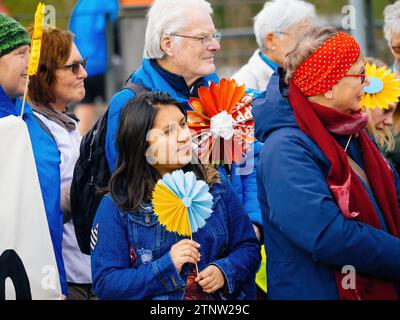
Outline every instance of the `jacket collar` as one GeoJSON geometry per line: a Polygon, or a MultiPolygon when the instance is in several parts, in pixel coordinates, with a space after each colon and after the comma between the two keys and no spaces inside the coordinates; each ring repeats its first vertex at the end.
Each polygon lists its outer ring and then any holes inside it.
{"type": "MultiPolygon", "coordinates": [[[[147,88],[152,91],[160,91],[167,92],[171,97],[179,102],[183,103],[187,103],[188,99],[188,96],[184,95],[178,91],[175,90],[168,81],[164,79],[158,71],[154,68],[149,59],[145,58],[142,63],[142,66],[132,75],[131,80],[133,82],[139,83],[147,88]]],[[[200,79],[197,85],[202,84],[200,85],[208,86],[209,82],[212,81],[218,83],[219,79],[215,72],[200,79]]]]}
{"type": "Polygon", "coordinates": [[[271,60],[260,51],[258,53],[260,57],[274,72],[278,70],[279,66],[278,64],[271,60]]]}
{"type": "Polygon", "coordinates": [[[9,115],[13,115],[17,116],[17,109],[15,105],[15,99],[13,100],[10,99],[1,86],[0,87],[0,118],[5,117],[9,115]]]}
{"type": "Polygon", "coordinates": [[[198,98],[197,92],[200,86],[205,85],[203,78],[196,80],[193,85],[189,88],[186,83],[186,82],[182,76],[173,73],[161,67],[155,59],[151,59],[150,62],[151,65],[161,76],[175,91],[179,93],[183,96],[187,98],[194,96],[198,98]]]}

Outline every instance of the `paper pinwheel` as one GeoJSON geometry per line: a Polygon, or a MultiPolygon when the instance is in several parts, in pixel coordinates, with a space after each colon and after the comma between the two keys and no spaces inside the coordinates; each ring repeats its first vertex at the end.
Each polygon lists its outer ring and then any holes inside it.
{"type": "Polygon", "coordinates": [[[366,75],[370,82],[370,85],[364,88],[364,94],[360,101],[360,106],[372,109],[378,107],[381,109],[388,109],[390,105],[398,102],[400,95],[400,80],[396,78],[396,74],[392,72],[384,66],[379,68],[374,64],[366,64],[366,75]]]}
{"type": "Polygon", "coordinates": [[[31,45],[31,50],[29,58],[28,73],[29,76],[35,75],[37,73],[40,57],[41,45],[43,32],[44,12],[45,6],[43,3],[39,3],[37,7],[35,15],[35,19],[31,45]]]}
{"type": "Polygon", "coordinates": [[[223,162],[227,164],[240,161],[248,147],[249,143],[254,141],[254,124],[251,112],[251,105],[253,98],[251,95],[245,94],[245,85],[238,86],[235,80],[231,80],[221,79],[218,84],[212,83],[209,88],[204,87],[200,87],[198,92],[199,98],[189,98],[189,104],[193,110],[188,112],[188,126],[195,131],[193,138],[194,144],[198,155],[201,160],[207,160],[213,162],[223,162]]]}
{"type": "Polygon", "coordinates": [[[28,76],[26,80],[25,88],[24,93],[22,105],[20,117],[23,116],[26,99],[28,88],[29,77],[36,74],[38,69],[40,57],[41,46],[43,31],[43,27],[45,6],[43,3],[39,3],[36,10],[35,17],[34,27],[32,35],[31,48],[29,57],[28,70],[28,76]]]}
{"type": "Polygon", "coordinates": [[[170,174],[166,174],[163,178],[158,181],[153,192],[152,199],[153,208],[155,213],[158,217],[160,224],[165,225],[166,230],[177,233],[182,236],[190,236],[204,226],[208,217],[210,217],[212,210],[212,196],[209,192],[209,187],[204,181],[198,180],[193,172],[188,172],[184,173],[181,169],[170,174]]]}

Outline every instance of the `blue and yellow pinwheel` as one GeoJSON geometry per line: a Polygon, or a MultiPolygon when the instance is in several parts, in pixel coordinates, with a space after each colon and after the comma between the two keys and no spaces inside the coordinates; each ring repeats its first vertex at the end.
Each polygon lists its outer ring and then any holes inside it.
{"type": "Polygon", "coordinates": [[[166,174],[163,178],[159,180],[154,189],[152,197],[152,202],[155,213],[158,217],[160,224],[165,225],[166,229],[171,232],[175,232],[182,236],[187,236],[192,237],[192,233],[196,232],[206,224],[206,219],[212,214],[212,208],[213,198],[209,191],[209,187],[204,181],[198,180],[193,172],[188,172],[184,173],[181,169],[170,174],[166,174]]]}

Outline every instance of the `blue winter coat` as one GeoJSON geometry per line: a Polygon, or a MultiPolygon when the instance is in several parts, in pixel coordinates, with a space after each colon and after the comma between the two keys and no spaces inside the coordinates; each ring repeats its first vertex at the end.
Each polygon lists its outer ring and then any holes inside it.
{"type": "MultiPolygon", "coordinates": [[[[138,212],[128,212],[120,210],[108,194],[102,199],[93,224],[92,239],[92,271],[94,290],[99,299],[135,299],[177,300],[183,299],[188,275],[189,263],[183,266],[182,271],[178,273],[172,261],[169,251],[172,245],[183,238],[174,233],[166,231],[165,227],[159,223],[157,217],[153,212],[151,206],[143,207],[138,212]]],[[[255,274],[260,261],[260,246],[249,219],[229,184],[222,175],[221,183],[213,186],[210,191],[213,196],[213,212],[206,222],[205,226],[193,234],[193,240],[200,244],[201,260],[197,263],[200,271],[212,264],[218,266],[226,279],[227,290],[226,295],[219,293],[213,294],[214,299],[255,299],[255,274]]]]}
{"type": "MultiPolygon", "coordinates": [[[[279,85],[279,77],[276,72],[272,77],[266,92],[254,103],[253,112],[255,122],[256,138],[264,144],[257,167],[257,175],[259,198],[264,226],[264,240],[267,257],[268,295],[270,299],[339,299],[333,268],[348,265],[354,266],[357,272],[400,280],[400,239],[393,237],[383,230],[379,230],[360,222],[346,219],[335,202],[326,181],[330,166],[329,162],[315,142],[299,129],[287,98],[287,89],[279,85]]],[[[356,138],[351,140],[348,150],[348,155],[363,168],[361,152],[356,138]]],[[[368,192],[382,222],[383,218],[372,193],[368,192]]],[[[335,137],[343,147],[347,141],[348,136],[335,137]]],[[[396,175],[396,187],[399,195],[398,177],[396,175]]]]}
{"type": "MultiPolygon", "coordinates": [[[[56,260],[63,294],[68,296],[68,289],[65,270],[62,255],[62,235],[63,229],[61,208],[60,207],[60,154],[57,146],[55,142],[40,126],[34,116],[30,105],[26,103],[24,111],[23,120],[26,122],[32,144],[33,152],[38,173],[39,181],[45,209],[56,260]]],[[[10,100],[0,86],[0,118],[10,115],[20,116],[21,108],[21,100],[16,100],[17,106],[10,100]]]]}
{"type": "Polygon", "coordinates": [[[244,206],[252,222],[259,226],[261,232],[262,230],[262,222],[261,211],[258,199],[256,172],[256,165],[262,146],[261,142],[256,142],[250,146],[250,152],[247,152],[242,161],[238,164],[233,164],[231,171],[231,182],[234,190],[244,206]]]}

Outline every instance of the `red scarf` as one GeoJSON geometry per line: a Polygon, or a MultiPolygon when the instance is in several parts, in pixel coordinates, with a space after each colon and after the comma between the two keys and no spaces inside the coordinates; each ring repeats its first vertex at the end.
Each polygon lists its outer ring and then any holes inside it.
{"type": "MultiPolygon", "coordinates": [[[[327,178],[327,182],[337,204],[346,218],[355,220],[365,223],[378,229],[382,229],[378,216],[367,192],[349,164],[346,152],[328,131],[327,128],[338,127],[334,124],[347,124],[352,116],[338,112],[332,109],[310,103],[295,84],[291,82],[289,90],[289,100],[294,112],[295,117],[300,129],[314,140],[327,158],[331,166],[327,178]]],[[[362,153],[365,170],[378,205],[381,210],[387,224],[388,231],[392,236],[400,237],[400,214],[396,194],[394,175],[388,164],[363,129],[358,134],[358,140],[362,153]]],[[[356,273],[356,289],[343,289],[342,280],[345,275],[336,269],[335,271],[337,286],[340,298],[344,300],[355,300],[364,299],[368,300],[389,299],[398,299],[394,282],[356,273]]],[[[356,125],[349,134],[357,134],[360,128],[356,125]]]]}

